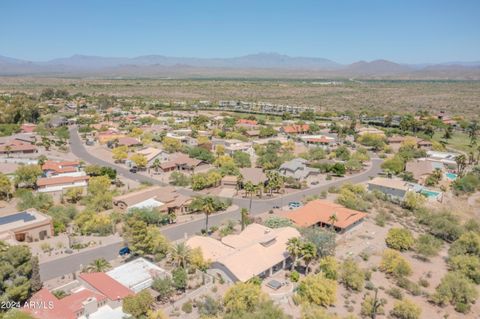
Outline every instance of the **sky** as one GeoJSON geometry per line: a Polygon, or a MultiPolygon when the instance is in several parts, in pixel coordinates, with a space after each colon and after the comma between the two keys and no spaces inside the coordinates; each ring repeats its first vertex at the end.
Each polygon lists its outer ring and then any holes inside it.
{"type": "Polygon", "coordinates": [[[311,0],[139,0],[41,0],[0,0],[0,55],[36,61],[42,61],[76,54],[121,57],[131,57],[155,54],[179,57],[233,57],[264,52],[272,52],[294,56],[319,57],[326,58],[342,63],[350,63],[360,60],[386,59],[401,63],[433,63],[459,61],[480,61],[480,0],[474,0],[311,0]]]}

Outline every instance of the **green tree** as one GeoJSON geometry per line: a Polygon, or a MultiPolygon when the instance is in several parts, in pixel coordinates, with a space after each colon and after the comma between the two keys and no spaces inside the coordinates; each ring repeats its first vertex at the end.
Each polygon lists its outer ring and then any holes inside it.
{"type": "Polygon", "coordinates": [[[42,175],[43,171],[41,170],[40,166],[31,164],[32,165],[21,165],[16,169],[15,174],[14,182],[16,187],[22,186],[25,187],[30,187],[32,188],[36,186],[37,179],[42,175]]]}
{"type": "Polygon", "coordinates": [[[267,300],[267,296],[261,291],[261,287],[255,284],[251,283],[243,283],[239,282],[241,283],[237,283],[227,290],[224,296],[223,302],[225,309],[226,313],[239,314],[249,312],[253,312],[259,304],[267,300]]]}
{"type": "Polygon", "coordinates": [[[185,243],[180,243],[173,245],[170,250],[169,257],[171,263],[176,267],[182,267],[183,269],[187,269],[188,263],[190,262],[190,258],[191,250],[185,243]]]}
{"type": "Polygon", "coordinates": [[[175,186],[185,187],[189,185],[190,183],[190,178],[186,175],[180,172],[176,171],[174,172],[172,172],[169,179],[170,184],[174,185],[175,186]]]}
{"type": "Polygon", "coordinates": [[[329,279],[336,280],[337,280],[338,276],[339,265],[335,257],[331,256],[324,256],[326,257],[321,258],[319,262],[319,271],[324,274],[325,277],[329,279]]]}
{"type": "Polygon", "coordinates": [[[411,249],[415,245],[415,240],[413,236],[409,230],[404,228],[391,228],[388,232],[385,241],[388,247],[393,249],[402,251],[411,249]]]}
{"type": "Polygon", "coordinates": [[[151,308],[154,302],[153,298],[147,290],[143,290],[135,295],[128,296],[124,298],[123,302],[123,306],[122,308],[124,312],[131,315],[135,318],[140,318],[146,315],[151,308]]]}
{"type": "Polygon", "coordinates": [[[172,272],[172,278],[174,286],[177,290],[179,290],[184,291],[186,288],[188,283],[188,279],[187,272],[184,268],[180,267],[181,268],[175,268],[172,272]]]}
{"type": "Polygon", "coordinates": [[[402,203],[403,207],[412,211],[415,211],[423,207],[426,202],[426,197],[413,191],[408,191],[405,196],[402,203]]]}
{"type": "Polygon", "coordinates": [[[156,278],[155,278],[152,284],[152,289],[158,292],[158,299],[161,301],[167,301],[173,294],[175,289],[174,288],[172,279],[170,277],[160,278],[162,277],[158,277],[156,278]]]}
{"type": "Polygon", "coordinates": [[[112,156],[116,163],[117,162],[124,162],[128,157],[128,147],[126,146],[120,146],[113,149],[112,150],[112,156]]]}
{"type": "Polygon", "coordinates": [[[303,243],[301,239],[297,237],[293,237],[295,238],[290,238],[287,243],[287,250],[291,257],[292,257],[292,261],[291,270],[293,270],[296,266],[298,258],[301,256],[302,252],[303,243]]]}
{"type": "Polygon", "coordinates": [[[449,256],[466,255],[470,255],[480,257],[480,234],[471,231],[463,234],[452,244],[449,250],[449,256]]]}
{"type": "Polygon", "coordinates": [[[309,270],[310,263],[317,258],[317,249],[315,245],[312,242],[304,241],[301,250],[301,254],[306,267],[305,269],[305,273],[308,274],[309,270]]]}
{"type": "Polygon", "coordinates": [[[142,169],[146,168],[148,162],[146,157],[142,154],[136,153],[130,157],[130,159],[138,168],[142,169]]]}
{"type": "Polygon", "coordinates": [[[326,307],[334,304],[336,300],[337,283],[333,280],[325,278],[323,274],[319,273],[320,274],[311,274],[301,279],[297,290],[297,294],[300,300],[307,303],[311,303],[315,305],[322,306],[326,307]]]}
{"type": "Polygon", "coordinates": [[[5,174],[1,173],[0,174],[0,199],[5,199],[9,202],[12,195],[12,184],[10,180],[5,174]]]}
{"type": "Polygon", "coordinates": [[[180,140],[173,138],[169,137],[165,137],[162,142],[163,148],[166,152],[171,153],[177,152],[181,150],[182,150],[182,144],[180,140]]]}
{"type": "Polygon", "coordinates": [[[240,151],[235,151],[232,156],[236,166],[242,168],[247,167],[251,167],[250,155],[247,153],[240,151]]]}
{"type": "Polygon", "coordinates": [[[30,280],[31,290],[34,293],[40,290],[43,286],[43,282],[41,281],[39,263],[38,256],[37,258],[36,256],[31,258],[31,263],[32,271],[30,280]]]}
{"type": "Polygon", "coordinates": [[[356,291],[360,291],[363,289],[365,278],[365,271],[361,270],[357,262],[354,261],[353,258],[348,258],[341,264],[340,271],[340,277],[339,275],[340,282],[344,284],[346,288],[352,290],[356,291]]]}
{"type": "Polygon", "coordinates": [[[81,200],[82,198],[83,193],[83,189],[80,187],[72,187],[67,190],[63,196],[63,197],[67,202],[74,203],[74,204],[81,200]]]}
{"type": "Polygon", "coordinates": [[[403,319],[419,319],[421,314],[421,308],[414,303],[408,300],[402,300],[396,302],[391,312],[390,313],[394,318],[403,319]]]}

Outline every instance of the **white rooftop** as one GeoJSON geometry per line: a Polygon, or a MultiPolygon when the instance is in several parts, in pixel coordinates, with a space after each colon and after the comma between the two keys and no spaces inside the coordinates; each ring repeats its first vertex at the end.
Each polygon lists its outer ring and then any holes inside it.
{"type": "Polygon", "coordinates": [[[151,198],[144,201],[138,203],[129,207],[129,211],[132,209],[137,208],[141,209],[145,208],[149,209],[157,207],[160,207],[164,205],[164,203],[156,200],[155,198],[151,198]]]}
{"type": "Polygon", "coordinates": [[[130,289],[137,293],[142,290],[150,287],[156,277],[165,277],[169,275],[165,270],[150,262],[143,258],[138,258],[129,262],[128,262],[109,271],[106,274],[130,289]]]}
{"type": "Polygon", "coordinates": [[[82,316],[78,318],[80,319],[119,319],[128,318],[128,315],[126,314],[122,311],[122,307],[112,308],[108,305],[107,305],[100,307],[96,312],[92,313],[87,316],[82,316]]]}

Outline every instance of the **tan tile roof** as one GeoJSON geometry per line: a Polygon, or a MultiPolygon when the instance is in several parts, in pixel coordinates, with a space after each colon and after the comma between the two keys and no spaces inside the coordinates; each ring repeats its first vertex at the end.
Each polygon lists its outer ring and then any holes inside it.
{"type": "Polygon", "coordinates": [[[87,176],[57,176],[59,177],[55,177],[39,178],[37,181],[37,186],[44,186],[59,185],[77,182],[78,181],[86,181],[90,178],[87,176]]]}
{"type": "Polygon", "coordinates": [[[263,170],[259,168],[240,168],[240,173],[243,177],[243,182],[251,182],[254,184],[262,183],[266,181],[267,177],[263,170]]]}
{"type": "Polygon", "coordinates": [[[406,182],[402,180],[398,179],[394,179],[379,177],[375,177],[375,178],[369,181],[368,184],[369,184],[386,187],[390,188],[403,190],[407,191],[409,188],[406,182]]]}
{"type": "Polygon", "coordinates": [[[331,225],[330,220],[331,216],[335,215],[337,219],[334,226],[342,229],[347,228],[356,222],[366,217],[368,215],[362,212],[350,209],[336,203],[324,200],[314,200],[295,210],[280,212],[278,214],[291,220],[297,225],[301,227],[309,227],[321,223],[331,225]]]}

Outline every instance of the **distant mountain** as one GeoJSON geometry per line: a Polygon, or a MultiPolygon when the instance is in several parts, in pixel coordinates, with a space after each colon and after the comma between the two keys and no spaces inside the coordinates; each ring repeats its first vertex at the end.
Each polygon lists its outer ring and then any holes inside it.
{"type": "Polygon", "coordinates": [[[276,53],[259,53],[239,57],[227,58],[207,58],[173,57],[158,55],[148,55],[131,58],[78,55],[41,62],[35,62],[0,56],[0,75],[75,76],[155,77],[262,77],[307,78],[334,77],[378,78],[427,79],[431,78],[452,79],[480,79],[480,62],[453,62],[438,64],[406,65],[385,60],[361,61],[347,65],[343,65],[325,58],[300,57],[292,57],[276,53]]]}

